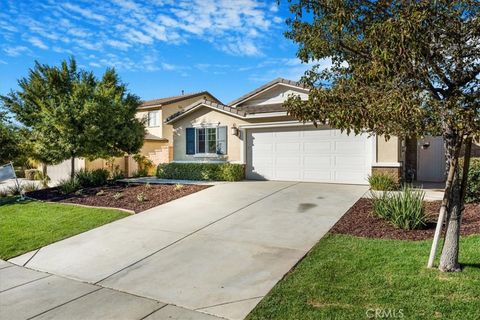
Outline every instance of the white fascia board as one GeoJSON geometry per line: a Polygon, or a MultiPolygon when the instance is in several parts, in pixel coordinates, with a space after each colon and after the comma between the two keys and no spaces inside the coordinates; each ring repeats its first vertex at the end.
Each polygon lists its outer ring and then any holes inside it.
{"type": "Polygon", "coordinates": [[[271,112],[267,113],[263,113],[251,114],[247,114],[245,118],[247,119],[252,118],[262,118],[275,117],[286,116],[289,114],[286,112],[271,112]]]}
{"type": "Polygon", "coordinates": [[[277,127],[304,126],[312,126],[313,124],[312,122],[302,123],[304,122],[296,121],[279,121],[277,122],[268,122],[255,124],[239,125],[239,129],[243,129],[262,128],[277,127]]]}
{"type": "Polygon", "coordinates": [[[167,122],[163,122],[166,124],[171,124],[171,123],[176,121],[179,119],[183,118],[185,116],[201,107],[207,107],[213,110],[221,112],[237,118],[245,119],[246,117],[224,110],[217,108],[214,107],[207,104],[199,104],[199,105],[192,108],[171,120],[167,122]]]}

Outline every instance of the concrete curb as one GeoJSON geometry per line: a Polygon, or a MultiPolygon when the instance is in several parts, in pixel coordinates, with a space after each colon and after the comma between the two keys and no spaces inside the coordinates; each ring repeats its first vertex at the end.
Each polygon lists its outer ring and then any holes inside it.
{"type": "Polygon", "coordinates": [[[121,211],[131,214],[135,214],[136,213],[132,210],[121,208],[113,207],[93,206],[80,204],[72,203],[59,202],[47,201],[41,201],[41,202],[53,204],[69,205],[74,206],[89,208],[104,209],[118,210],[121,211]]]}

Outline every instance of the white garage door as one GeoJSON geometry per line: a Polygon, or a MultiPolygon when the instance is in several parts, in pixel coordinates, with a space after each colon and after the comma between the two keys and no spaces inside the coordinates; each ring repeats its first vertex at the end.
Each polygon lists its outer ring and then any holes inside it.
{"type": "Polygon", "coordinates": [[[253,129],[247,130],[247,179],[265,180],[306,181],[340,183],[367,184],[367,176],[371,173],[372,155],[372,140],[365,135],[348,135],[337,130],[327,128],[319,129],[312,127],[281,128],[253,129]]]}

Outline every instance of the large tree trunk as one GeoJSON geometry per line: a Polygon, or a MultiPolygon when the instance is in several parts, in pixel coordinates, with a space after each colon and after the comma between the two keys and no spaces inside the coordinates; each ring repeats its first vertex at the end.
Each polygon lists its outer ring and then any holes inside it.
{"type": "Polygon", "coordinates": [[[463,175],[461,179],[458,161],[459,153],[462,143],[463,136],[447,135],[446,140],[448,162],[451,167],[454,166],[454,175],[449,197],[447,212],[445,239],[440,260],[439,270],[446,272],[453,272],[462,271],[458,261],[460,232],[461,221],[464,208],[464,196],[469,166],[469,159],[471,144],[471,139],[467,139],[466,149],[466,153],[463,170],[463,175]]]}
{"type": "Polygon", "coordinates": [[[47,180],[47,174],[48,176],[47,169],[47,165],[46,163],[42,163],[42,175],[44,180],[47,180]]]}
{"type": "Polygon", "coordinates": [[[75,174],[75,158],[76,157],[72,156],[71,161],[71,173],[70,175],[72,180],[74,178],[75,174]]]}
{"type": "Polygon", "coordinates": [[[461,191],[460,180],[457,173],[457,175],[454,180],[451,197],[451,201],[447,213],[447,224],[444,243],[440,260],[439,269],[444,272],[453,272],[462,271],[458,261],[459,245],[462,210],[461,191]]]}
{"type": "Polygon", "coordinates": [[[44,163],[42,165],[42,177],[43,177],[42,181],[42,185],[45,189],[46,188],[48,187],[48,181],[49,181],[47,169],[47,165],[48,164],[44,163]]]}

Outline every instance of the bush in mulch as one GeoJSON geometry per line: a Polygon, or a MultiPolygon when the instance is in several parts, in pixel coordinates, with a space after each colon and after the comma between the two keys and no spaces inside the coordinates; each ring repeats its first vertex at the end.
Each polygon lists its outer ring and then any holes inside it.
{"type": "Polygon", "coordinates": [[[175,185],[152,185],[136,184],[132,185],[118,183],[111,185],[106,185],[99,187],[82,189],[70,194],[64,194],[57,188],[52,188],[40,190],[28,193],[27,196],[40,200],[47,201],[65,203],[72,203],[92,206],[120,208],[134,211],[136,213],[140,212],[165,203],[199,191],[209,187],[202,185],[184,185],[180,188],[175,185]]]}
{"type": "MultiPolygon", "coordinates": [[[[441,205],[441,201],[425,202],[425,207],[428,217],[426,226],[422,229],[414,230],[403,230],[396,227],[387,221],[373,214],[373,208],[371,199],[362,198],[356,202],[339,221],[334,226],[330,231],[332,234],[346,234],[360,237],[390,239],[407,240],[423,240],[433,238],[434,233],[439,210],[441,205]]],[[[465,210],[462,221],[461,232],[461,236],[476,234],[480,234],[480,203],[471,203],[465,205],[465,210]]]]}

